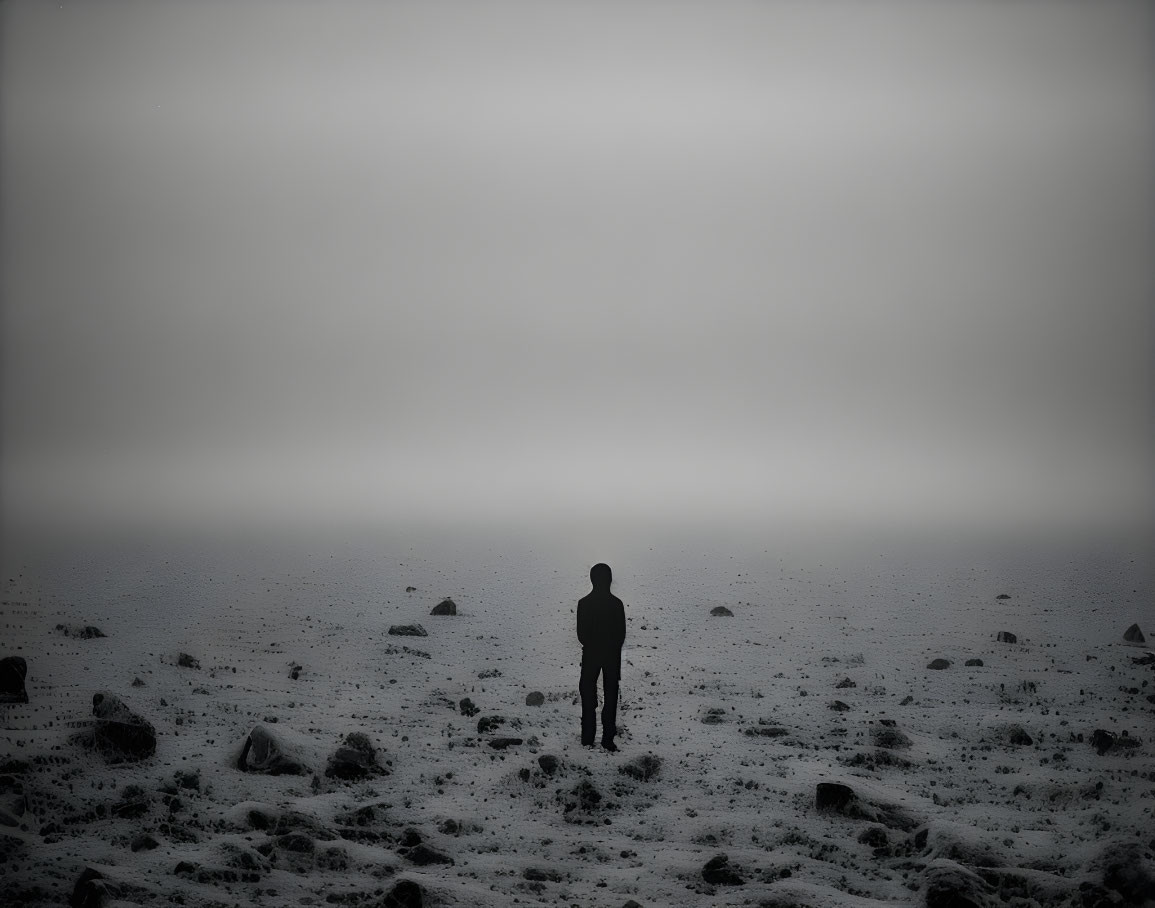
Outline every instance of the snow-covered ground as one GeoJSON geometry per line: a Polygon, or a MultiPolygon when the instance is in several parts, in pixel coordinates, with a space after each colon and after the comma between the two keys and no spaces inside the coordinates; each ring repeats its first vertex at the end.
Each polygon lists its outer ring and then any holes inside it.
{"type": "Polygon", "coordinates": [[[1132,622],[1155,634],[1151,553],[1135,543],[904,544],[749,538],[742,543],[635,538],[630,546],[476,533],[471,536],[324,536],[307,543],[248,539],[5,545],[0,655],[26,659],[28,703],[0,706],[0,824],[4,904],[60,905],[87,867],[104,877],[82,889],[95,905],[102,885],[112,904],[257,905],[383,904],[472,905],[945,905],[951,892],[981,905],[1141,904],[1150,891],[1155,829],[1155,671],[1122,636],[1132,622]],[[618,754],[580,747],[574,607],[597,560],[609,561],[627,611],[618,754]],[[84,745],[95,693],[115,694],[156,728],[155,756],[115,764],[84,745]],[[306,775],[261,775],[236,768],[242,745],[258,723],[282,739],[310,769],[306,775]],[[386,773],[348,782],[325,775],[328,758],[351,731],[367,734],[386,773]],[[816,789],[823,782],[843,783],[855,793],[840,809],[817,810],[816,789]],[[428,637],[391,636],[389,625],[421,623],[428,637]],[[1098,728],[1117,735],[1102,754],[1089,741],[1098,728]],[[105,637],[70,636],[65,628],[97,625],[105,637]],[[446,596],[457,604],[456,616],[429,615],[446,596]],[[478,721],[494,715],[506,722],[479,734],[478,721]],[[502,750],[489,745],[497,736],[522,739],[502,750]]]}

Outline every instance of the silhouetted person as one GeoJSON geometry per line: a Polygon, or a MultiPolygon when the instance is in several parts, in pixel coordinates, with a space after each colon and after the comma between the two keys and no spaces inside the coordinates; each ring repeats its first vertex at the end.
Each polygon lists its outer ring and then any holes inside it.
{"type": "Polygon", "coordinates": [[[582,745],[593,746],[596,733],[597,679],[602,674],[604,696],[602,714],[602,747],[615,752],[616,718],[621,667],[621,650],[626,634],[624,606],[621,600],[610,592],[612,574],[609,565],[598,563],[589,571],[593,590],[579,601],[577,609],[577,635],[583,649],[579,687],[582,705],[582,745]]]}

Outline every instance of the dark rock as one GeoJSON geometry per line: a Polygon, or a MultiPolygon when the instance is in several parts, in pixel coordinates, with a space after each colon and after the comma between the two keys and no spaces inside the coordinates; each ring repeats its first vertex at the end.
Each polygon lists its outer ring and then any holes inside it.
{"type": "Polygon", "coordinates": [[[789,734],[789,730],[785,727],[770,725],[760,725],[758,726],[746,728],[744,732],[747,736],[758,737],[776,738],[785,736],[789,734]]]}
{"type": "Polygon", "coordinates": [[[850,709],[849,705],[843,701],[839,700],[833,700],[828,704],[828,708],[834,711],[842,712],[850,709]]]}
{"type": "Polygon", "coordinates": [[[713,885],[743,885],[744,881],[737,867],[730,864],[728,856],[723,853],[711,858],[704,866],[702,870],[702,876],[705,881],[713,885]]]}
{"type": "Polygon", "coordinates": [[[79,626],[57,624],[54,629],[65,636],[74,637],[82,639],[90,639],[103,638],[107,636],[100,628],[91,625],[79,626]]]}
{"type": "Polygon", "coordinates": [[[236,766],[242,771],[275,775],[307,775],[309,770],[284,742],[265,725],[258,724],[252,730],[246,740],[236,766]]]}
{"type": "Polygon", "coordinates": [[[949,668],[952,662],[943,658],[936,658],[927,665],[927,668],[933,670],[943,670],[949,668]]]}
{"type": "Polygon", "coordinates": [[[385,775],[389,772],[376,761],[376,750],[366,735],[360,732],[352,732],[346,736],[345,740],[330,757],[325,773],[326,777],[349,781],[362,779],[376,775],[385,775]]]}
{"type": "Polygon", "coordinates": [[[652,754],[643,754],[624,764],[619,767],[619,772],[630,777],[640,781],[649,781],[658,775],[662,766],[661,758],[652,754]]]}
{"type": "Polygon", "coordinates": [[[156,732],[151,724],[128,708],[121,699],[114,694],[106,692],[99,692],[93,696],[93,713],[96,718],[91,740],[93,746],[111,762],[135,761],[145,759],[153,755],[156,749],[156,732]]]}
{"type": "Polygon", "coordinates": [[[447,598],[435,606],[431,610],[430,614],[434,616],[455,616],[457,613],[457,608],[455,602],[451,599],[447,598]]]}
{"type": "Polygon", "coordinates": [[[856,794],[849,786],[839,783],[822,782],[817,784],[815,806],[818,811],[833,810],[837,812],[842,812],[857,800],[856,794]]]}
{"type": "Polygon", "coordinates": [[[512,746],[517,746],[524,743],[523,739],[516,737],[498,737],[490,740],[488,743],[491,748],[502,750],[512,746]]]}
{"type": "Polygon", "coordinates": [[[21,780],[12,775],[0,775],[0,827],[8,827],[17,828],[24,824],[28,807],[28,803],[24,786],[21,780]]]}
{"type": "Polygon", "coordinates": [[[120,800],[111,806],[110,812],[114,817],[133,819],[144,815],[150,808],[151,800],[148,794],[139,785],[131,784],[125,786],[121,793],[120,800]]]}
{"type": "Polygon", "coordinates": [[[293,664],[290,669],[289,676],[291,680],[299,680],[301,672],[304,668],[298,664],[293,664]]]}
{"type": "Polygon", "coordinates": [[[25,681],[27,674],[27,664],[24,658],[16,656],[11,656],[0,659],[0,704],[27,703],[28,697],[25,686],[25,681]]]}
{"type": "Polygon", "coordinates": [[[478,734],[487,734],[494,731],[499,727],[505,724],[506,720],[503,716],[494,716],[482,717],[477,724],[477,730],[478,734]]]}
{"type": "Polygon", "coordinates": [[[1017,638],[1016,634],[1006,631],[999,631],[997,635],[997,641],[1010,644],[1017,644],[1017,638]]]}
{"type": "Polygon", "coordinates": [[[437,829],[444,835],[452,835],[457,836],[462,832],[461,825],[457,820],[450,818],[442,822],[437,829]]]}
{"type": "Polygon", "coordinates": [[[1123,637],[1125,641],[1132,643],[1142,644],[1146,642],[1146,638],[1139,627],[1137,623],[1131,625],[1124,633],[1123,637]]]}
{"type": "Polygon", "coordinates": [[[388,630],[389,635],[406,636],[416,636],[423,637],[428,635],[425,629],[419,624],[412,624],[408,625],[392,625],[388,630]]]}
{"type": "Polygon", "coordinates": [[[872,743],[877,747],[895,750],[902,750],[909,749],[912,745],[911,739],[895,727],[881,727],[872,729],[872,743]]]}
{"type": "Polygon", "coordinates": [[[146,686],[144,681],[138,677],[134,677],[134,681],[130,685],[135,688],[146,686]]]}
{"type": "Polygon", "coordinates": [[[553,755],[545,754],[538,757],[538,763],[542,771],[547,775],[553,776],[558,770],[560,763],[559,758],[553,755]]]}
{"type": "Polygon", "coordinates": [[[534,868],[526,868],[523,872],[523,878],[528,881],[539,882],[562,882],[564,878],[559,872],[550,869],[534,868]]]}
{"type": "Polygon", "coordinates": [[[865,829],[858,835],[857,840],[860,843],[865,844],[873,848],[878,848],[885,847],[889,842],[887,831],[882,826],[870,826],[865,829]]]}
{"type": "Polygon", "coordinates": [[[186,653],[180,652],[178,658],[178,665],[181,667],[196,669],[200,669],[200,663],[196,658],[186,653]]]}
{"type": "Polygon", "coordinates": [[[980,658],[973,658],[966,660],[965,665],[967,667],[983,667],[985,662],[980,658]]]}
{"type": "Polygon", "coordinates": [[[544,705],[545,697],[543,693],[539,691],[533,691],[526,696],[525,701],[526,705],[535,707],[544,705]]]}
{"type": "Polygon", "coordinates": [[[927,867],[924,874],[925,896],[925,908],[984,908],[988,903],[986,896],[987,884],[975,873],[953,861],[945,859],[934,859],[927,867]]]}
{"type": "Polygon", "coordinates": [[[402,879],[398,881],[386,894],[381,908],[424,908],[424,893],[422,887],[414,881],[402,879]]]}
{"type": "Polygon", "coordinates": [[[133,838],[131,845],[132,852],[147,851],[152,850],[159,846],[159,842],[154,837],[147,833],[142,833],[133,838]]]}
{"type": "Polygon", "coordinates": [[[725,709],[718,707],[710,707],[705,710],[700,720],[703,724],[714,725],[722,724],[727,721],[727,717],[725,709]]]}
{"type": "Polygon", "coordinates": [[[417,591],[417,587],[410,585],[405,588],[405,592],[409,593],[417,591]]]}
{"type": "Polygon", "coordinates": [[[407,827],[403,832],[399,841],[399,845],[403,847],[410,848],[414,847],[422,843],[423,839],[419,831],[412,827],[407,827]]]}
{"type": "Polygon", "coordinates": [[[632,899],[628,899],[620,908],[644,908],[641,904],[636,901],[632,899]]]}
{"type": "Polygon", "coordinates": [[[480,710],[469,697],[464,697],[459,703],[459,709],[462,715],[469,717],[476,715],[480,710]]]}
{"type": "Polygon", "coordinates": [[[996,600],[1007,600],[1011,598],[1008,594],[1003,593],[996,596],[996,600]]]}
{"type": "Polygon", "coordinates": [[[836,689],[843,689],[856,688],[856,682],[847,677],[836,683],[836,689]]]}
{"type": "Polygon", "coordinates": [[[1032,738],[1020,725],[1012,725],[1007,729],[1008,739],[1012,745],[1021,746],[1029,746],[1034,743],[1032,738]]]}
{"type": "Polygon", "coordinates": [[[418,866],[426,866],[432,864],[447,864],[451,865],[455,862],[452,857],[424,843],[420,843],[404,852],[404,857],[418,866]]]}
{"type": "Polygon", "coordinates": [[[278,850],[292,852],[300,854],[312,854],[315,850],[315,844],[312,838],[300,832],[290,832],[277,837],[275,843],[278,850]]]}
{"type": "MultiPolygon", "coordinates": [[[[1121,904],[1128,906],[1147,906],[1155,902],[1155,865],[1151,851],[1138,843],[1126,841],[1114,841],[1106,844],[1098,854],[1089,862],[1088,869],[1101,883],[1104,888],[1117,894],[1122,900],[1121,904]]],[[[1113,899],[1114,904],[1120,903],[1113,899]]]]}
{"type": "Polygon", "coordinates": [[[726,607],[720,605],[711,609],[710,614],[717,617],[733,617],[733,612],[726,607]]]}
{"type": "Polygon", "coordinates": [[[1113,747],[1114,747],[1118,739],[1116,733],[1101,729],[1097,729],[1092,734],[1090,740],[1091,745],[1096,749],[1098,755],[1103,755],[1113,747]]]}
{"type": "Polygon", "coordinates": [[[86,868],[80,875],[74,886],[69,903],[72,908],[103,908],[111,899],[111,894],[103,875],[98,871],[92,868],[86,868]]]}

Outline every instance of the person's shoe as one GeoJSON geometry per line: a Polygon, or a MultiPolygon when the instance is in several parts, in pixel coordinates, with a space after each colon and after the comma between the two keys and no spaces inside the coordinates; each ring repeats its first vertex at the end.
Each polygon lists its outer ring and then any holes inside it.
{"type": "Polygon", "coordinates": [[[612,752],[618,752],[619,749],[615,743],[611,740],[609,741],[603,741],[601,745],[603,749],[612,752]]]}

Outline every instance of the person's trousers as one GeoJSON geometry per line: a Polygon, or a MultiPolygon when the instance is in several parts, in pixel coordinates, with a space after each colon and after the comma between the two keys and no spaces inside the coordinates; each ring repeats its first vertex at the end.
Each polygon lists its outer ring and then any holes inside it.
{"type": "Polygon", "coordinates": [[[582,744],[593,745],[596,735],[597,688],[598,675],[602,676],[604,695],[601,718],[603,742],[612,742],[617,732],[616,722],[621,666],[621,653],[619,649],[609,653],[600,653],[583,650],[579,686],[582,708],[582,744]]]}

